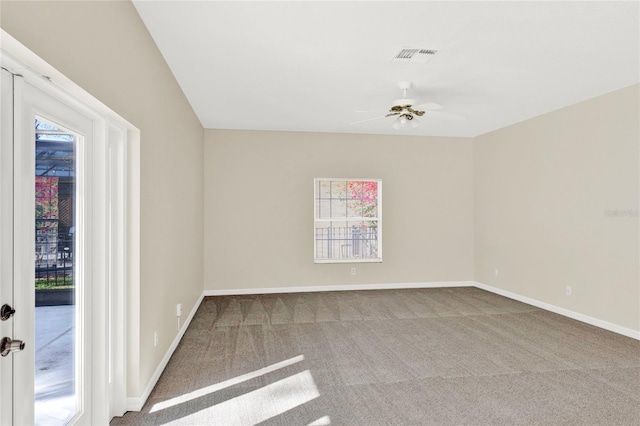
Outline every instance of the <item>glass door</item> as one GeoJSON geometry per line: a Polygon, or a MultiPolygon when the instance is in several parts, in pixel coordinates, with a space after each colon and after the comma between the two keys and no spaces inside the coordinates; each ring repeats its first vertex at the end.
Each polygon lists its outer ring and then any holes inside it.
{"type": "Polygon", "coordinates": [[[36,116],[34,125],[35,135],[35,340],[35,424],[66,425],[78,412],[78,375],[76,371],[78,346],[76,319],[76,284],[81,282],[74,274],[75,267],[76,195],[76,145],[81,138],[70,130],[36,116]]]}
{"type": "MultiPolygon", "coordinates": [[[[45,424],[49,425],[88,424],[91,420],[91,383],[90,379],[92,348],[90,342],[92,319],[86,309],[91,296],[91,285],[87,273],[91,268],[91,241],[90,237],[91,215],[88,167],[93,121],[64,104],[14,75],[13,149],[11,250],[12,256],[12,306],[16,312],[11,318],[13,338],[24,341],[24,350],[7,354],[11,358],[12,408],[10,424],[45,424]]],[[[8,142],[3,138],[3,152],[9,151],[8,142]]],[[[10,285],[3,279],[1,295],[10,285]]],[[[6,408],[2,407],[2,418],[6,418],[6,408]]],[[[9,199],[3,191],[3,204],[9,199]]]]}

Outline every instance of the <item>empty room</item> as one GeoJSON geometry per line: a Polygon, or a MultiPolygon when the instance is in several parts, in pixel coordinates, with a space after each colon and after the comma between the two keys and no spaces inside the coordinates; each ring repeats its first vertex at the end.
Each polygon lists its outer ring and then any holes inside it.
{"type": "Polygon", "coordinates": [[[187,1],[168,0],[26,1],[1,0],[0,296],[0,425],[498,425],[638,425],[640,416],[640,1],[187,1]]]}

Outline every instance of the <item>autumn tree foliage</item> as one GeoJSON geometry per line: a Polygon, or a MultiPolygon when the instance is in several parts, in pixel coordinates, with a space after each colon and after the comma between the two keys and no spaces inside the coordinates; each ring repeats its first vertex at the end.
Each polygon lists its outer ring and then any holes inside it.
{"type": "Polygon", "coordinates": [[[347,181],[347,197],[350,209],[354,210],[354,216],[371,217],[375,217],[377,214],[378,190],[378,183],[375,181],[347,181]]]}
{"type": "Polygon", "coordinates": [[[35,180],[36,215],[36,218],[41,219],[56,219],[58,211],[58,177],[43,177],[37,176],[35,180]]]}

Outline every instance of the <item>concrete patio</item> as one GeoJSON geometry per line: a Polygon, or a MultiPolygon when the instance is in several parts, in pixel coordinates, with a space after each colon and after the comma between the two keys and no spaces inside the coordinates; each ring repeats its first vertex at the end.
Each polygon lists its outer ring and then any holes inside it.
{"type": "Polygon", "coordinates": [[[75,337],[74,326],[75,305],[63,305],[61,306],[46,306],[36,307],[35,378],[35,423],[39,425],[66,425],[76,412],[74,343],[75,337]]]}

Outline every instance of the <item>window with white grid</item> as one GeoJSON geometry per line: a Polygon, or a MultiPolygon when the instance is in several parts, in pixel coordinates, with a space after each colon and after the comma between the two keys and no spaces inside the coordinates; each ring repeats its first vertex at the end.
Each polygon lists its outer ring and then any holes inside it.
{"type": "Polygon", "coordinates": [[[355,179],[315,178],[314,183],[314,208],[315,212],[314,229],[314,259],[316,263],[382,262],[381,218],[382,208],[382,183],[380,179],[355,179]]]}

